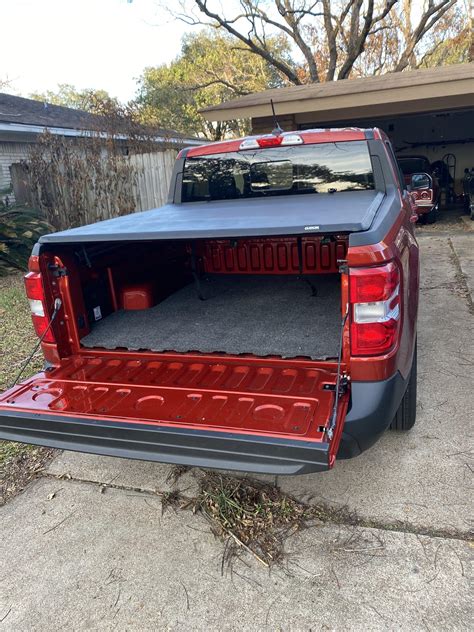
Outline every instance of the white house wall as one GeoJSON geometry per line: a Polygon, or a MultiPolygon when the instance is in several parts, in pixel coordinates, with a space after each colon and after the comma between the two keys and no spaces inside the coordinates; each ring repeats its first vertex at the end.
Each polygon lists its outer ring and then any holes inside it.
{"type": "MultiPolygon", "coordinates": [[[[8,142],[0,140],[0,191],[9,188],[11,184],[10,166],[28,158],[28,153],[31,143],[8,142]]],[[[0,199],[3,200],[8,197],[10,203],[14,203],[14,197],[13,193],[4,194],[0,193],[0,199]]]]}

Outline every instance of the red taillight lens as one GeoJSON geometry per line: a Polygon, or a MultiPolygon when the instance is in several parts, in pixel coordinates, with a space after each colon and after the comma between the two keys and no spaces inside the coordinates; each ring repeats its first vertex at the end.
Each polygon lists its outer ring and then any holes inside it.
{"type": "Polygon", "coordinates": [[[355,268],[350,270],[350,299],[351,303],[360,303],[382,301],[387,300],[393,293],[399,283],[399,276],[398,269],[394,263],[390,263],[383,266],[372,268],[355,268]]]}
{"type": "Polygon", "coordinates": [[[243,140],[239,147],[239,150],[265,148],[278,146],[297,145],[304,144],[303,137],[298,134],[288,133],[283,135],[268,135],[260,137],[248,138],[243,140]]]}
{"type": "Polygon", "coordinates": [[[392,262],[383,266],[368,268],[356,268],[350,270],[350,301],[352,305],[351,340],[351,355],[362,356],[380,355],[391,350],[396,343],[399,330],[400,314],[400,276],[398,267],[392,262]]]}
{"type": "Polygon", "coordinates": [[[261,148],[278,146],[282,144],[283,136],[270,136],[266,137],[262,137],[257,139],[257,143],[261,148]]]}
{"type": "Polygon", "coordinates": [[[26,291],[26,293],[29,299],[43,300],[44,296],[42,281],[40,273],[30,272],[25,275],[24,279],[26,291]]]}
{"type": "Polygon", "coordinates": [[[40,272],[39,258],[40,257],[36,255],[32,255],[29,257],[28,264],[28,270],[31,272],[40,272]]]}
{"type": "MultiPolygon", "coordinates": [[[[41,275],[39,272],[28,272],[24,278],[26,293],[29,300],[32,314],[32,320],[35,331],[39,338],[42,336],[48,327],[49,321],[48,312],[45,307],[44,292],[41,275]]],[[[54,334],[50,328],[46,333],[43,339],[44,342],[55,343],[54,334]]]]}
{"type": "MultiPolygon", "coordinates": [[[[39,338],[42,336],[47,328],[49,323],[49,319],[45,316],[39,316],[35,314],[32,314],[32,320],[35,331],[39,338]]],[[[55,343],[55,339],[51,329],[46,333],[43,339],[44,342],[55,343]]]]}
{"type": "Polygon", "coordinates": [[[398,320],[391,319],[383,323],[351,323],[351,333],[352,355],[365,356],[380,355],[389,351],[394,345],[398,330],[398,320]]]}

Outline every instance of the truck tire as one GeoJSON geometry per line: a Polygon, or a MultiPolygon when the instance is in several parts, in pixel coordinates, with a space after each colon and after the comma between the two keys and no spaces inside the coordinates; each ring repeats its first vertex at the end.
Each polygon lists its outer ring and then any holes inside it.
{"type": "Polygon", "coordinates": [[[437,221],[438,209],[438,204],[436,204],[429,212],[423,215],[423,220],[425,224],[432,224],[436,222],[437,221]]]}
{"type": "Polygon", "coordinates": [[[402,400],[389,429],[393,431],[408,431],[415,425],[416,419],[416,407],[417,385],[417,349],[415,345],[415,349],[410,376],[406,390],[402,400]]]}

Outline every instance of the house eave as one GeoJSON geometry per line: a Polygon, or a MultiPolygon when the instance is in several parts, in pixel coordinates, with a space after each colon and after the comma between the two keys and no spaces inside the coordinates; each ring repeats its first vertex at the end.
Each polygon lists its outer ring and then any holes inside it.
{"type": "MultiPolygon", "coordinates": [[[[10,122],[0,122],[0,133],[4,133],[24,136],[26,141],[28,136],[41,134],[47,131],[52,134],[68,137],[72,137],[97,136],[105,138],[109,135],[105,132],[98,132],[91,130],[82,130],[69,128],[53,127],[38,125],[23,124],[10,122]]],[[[198,146],[209,141],[182,137],[171,137],[157,136],[153,139],[158,143],[163,142],[179,145],[194,146],[198,146]]],[[[127,140],[127,136],[123,134],[119,134],[114,137],[119,140],[127,140]]]]}

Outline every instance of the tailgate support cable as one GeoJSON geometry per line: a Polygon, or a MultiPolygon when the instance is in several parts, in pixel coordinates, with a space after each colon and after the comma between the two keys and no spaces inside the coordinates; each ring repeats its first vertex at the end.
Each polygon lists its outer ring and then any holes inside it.
{"type": "Polygon", "coordinates": [[[342,319],[340,337],[337,370],[337,375],[335,389],[335,395],[334,404],[327,432],[328,439],[332,440],[337,421],[338,408],[339,400],[339,396],[344,393],[347,387],[348,378],[346,374],[341,376],[341,369],[343,345],[343,341],[344,329],[348,318],[349,310],[349,305],[347,305],[346,311],[342,319]]]}
{"type": "Polygon", "coordinates": [[[24,371],[30,362],[37,351],[43,340],[46,335],[50,329],[62,305],[62,299],[56,298],[54,302],[54,309],[48,324],[46,328],[41,336],[38,341],[30,355],[23,364],[15,379],[9,387],[10,388],[16,385],[24,371]]]}

